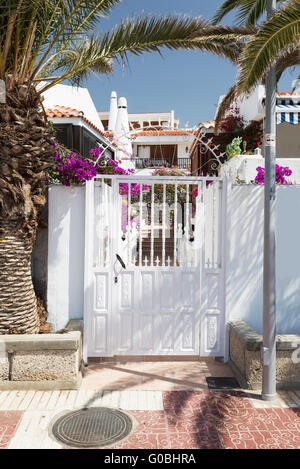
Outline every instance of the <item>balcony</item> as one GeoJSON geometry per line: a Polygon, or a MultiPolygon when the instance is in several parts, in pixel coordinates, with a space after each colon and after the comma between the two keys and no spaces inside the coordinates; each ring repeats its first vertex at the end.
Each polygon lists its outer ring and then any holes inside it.
{"type": "Polygon", "coordinates": [[[132,161],[135,165],[135,169],[140,169],[151,168],[155,169],[158,168],[163,167],[167,168],[176,167],[180,169],[190,169],[191,165],[191,159],[189,158],[178,158],[176,162],[171,162],[170,160],[164,159],[139,158],[133,158],[132,161]]]}

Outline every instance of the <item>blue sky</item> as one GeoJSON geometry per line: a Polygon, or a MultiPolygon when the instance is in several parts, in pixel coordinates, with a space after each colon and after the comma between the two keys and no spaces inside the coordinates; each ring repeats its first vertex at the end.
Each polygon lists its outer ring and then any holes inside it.
{"type": "MultiPolygon", "coordinates": [[[[118,97],[125,96],[128,102],[128,112],[168,111],[175,109],[175,117],[180,119],[180,127],[188,122],[191,127],[199,122],[213,119],[215,113],[218,97],[226,92],[234,81],[237,69],[228,62],[208,53],[183,51],[175,52],[164,51],[164,60],[157,54],[146,54],[141,57],[130,57],[130,68],[123,70],[116,64],[113,76],[93,76],[82,84],[88,88],[95,103],[97,110],[105,110],[109,108],[109,97],[112,90],[117,91],[118,97]]],[[[212,16],[221,0],[157,0],[123,0],[122,4],[114,9],[112,14],[99,25],[99,30],[108,31],[123,18],[129,15],[150,14],[182,13],[194,16],[202,16],[208,18],[212,16]]],[[[286,72],[278,85],[280,90],[290,90],[294,74],[286,72]]],[[[230,23],[233,19],[228,17],[225,22],[230,23]]]]}

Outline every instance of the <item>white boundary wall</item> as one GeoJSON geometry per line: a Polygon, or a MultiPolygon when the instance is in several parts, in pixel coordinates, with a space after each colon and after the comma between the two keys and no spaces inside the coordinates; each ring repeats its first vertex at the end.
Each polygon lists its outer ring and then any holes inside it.
{"type": "MultiPolygon", "coordinates": [[[[238,155],[223,164],[220,171],[220,176],[226,177],[224,176],[231,174],[232,180],[235,183],[237,178],[244,181],[248,184],[255,179],[257,174],[256,167],[265,167],[265,160],[263,157],[259,157],[255,155],[238,155]]],[[[300,184],[300,158],[276,158],[276,162],[278,165],[286,167],[287,165],[292,171],[292,175],[286,179],[294,184],[300,184]]]]}
{"type": "MultiPolygon", "coordinates": [[[[227,305],[230,319],[241,319],[245,321],[258,332],[262,333],[263,261],[263,218],[264,190],[263,186],[243,185],[233,185],[231,211],[230,248],[228,275],[229,289],[227,300],[227,305]]],[[[276,261],[277,277],[277,332],[300,334],[300,328],[300,191],[300,186],[279,186],[277,190],[277,257],[276,261]]]]}
{"type": "MultiPolygon", "coordinates": [[[[49,190],[49,226],[48,279],[48,300],[49,322],[53,324],[56,330],[65,327],[69,319],[83,318],[84,274],[84,253],[85,187],[73,187],[51,186],[49,190]]],[[[231,224],[228,235],[230,242],[227,270],[227,314],[228,320],[241,319],[245,321],[259,333],[262,329],[262,292],[263,248],[263,186],[243,185],[234,185],[231,194],[231,224]]],[[[278,200],[277,205],[277,328],[278,333],[300,333],[300,186],[277,187],[278,200]]]]}
{"type": "Polygon", "coordinates": [[[49,188],[48,244],[48,293],[47,298],[48,314],[48,321],[54,325],[55,331],[65,327],[70,319],[82,319],[83,315],[84,280],[84,257],[85,231],[85,186],[66,187],[58,185],[54,185],[49,188]]]}

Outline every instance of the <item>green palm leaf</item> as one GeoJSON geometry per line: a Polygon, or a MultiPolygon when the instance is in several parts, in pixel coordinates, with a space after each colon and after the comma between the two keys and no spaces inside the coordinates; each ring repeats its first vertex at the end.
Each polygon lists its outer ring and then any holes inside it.
{"type": "Polygon", "coordinates": [[[241,58],[240,66],[241,70],[238,82],[238,86],[239,92],[247,92],[262,80],[271,63],[276,61],[281,53],[285,54],[287,50],[294,50],[299,48],[300,36],[300,0],[291,0],[280,9],[274,13],[270,19],[263,24],[253,41],[248,43],[241,58]]]}
{"type": "Polygon", "coordinates": [[[280,55],[276,63],[277,81],[279,81],[283,73],[287,68],[294,67],[294,68],[300,65],[300,46],[296,48],[293,44],[293,46],[288,48],[283,52],[280,55]]]}
{"type": "MultiPolygon", "coordinates": [[[[230,108],[231,105],[235,100],[241,93],[238,87],[238,82],[231,87],[227,93],[223,98],[219,105],[217,113],[215,120],[215,129],[217,133],[221,122],[230,108]]],[[[289,67],[294,67],[300,64],[300,52],[298,48],[293,49],[288,49],[285,53],[280,56],[276,63],[276,70],[277,82],[281,77],[282,73],[289,67]]]]}
{"type": "MultiPolygon", "coordinates": [[[[234,11],[237,10],[236,17],[236,21],[240,24],[254,24],[258,22],[261,17],[262,17],[266,10],[268,0],[225,0],[218,8],[213,18],[213,21],[215,24],[220,22],[225,16],[234,11]]],[[[285,0],[277,0],[278,3],[285,0]]]]}
{"type": "Polygon", "coordinates": [[[61,49],[62,58],[58,53],[50,68],[43,69],[38,78],[42,80],[58,69],[61,75],[43,87],[41,92],[62,81],[74,77],[77,81],[84,71],[84,78],[90,72],[92,72],[97,64],[101,64],[105,61],[114,59],[120,62],[126,63],[130,54],[138,56],[146,52],[157,52],[161,54],[162,49],[176,50],[180,49],[208,51],[236,62],[242,47],[239,42],[253,34],[253,28],[231,28],[220,26],[212,26],[205,20],[196,18],[172,16],[156,17],[146,16],[138,19],[130,18],[124,20],[110,32],[87,38],[80,39],[67,49],[68,53],[61,49]]]}

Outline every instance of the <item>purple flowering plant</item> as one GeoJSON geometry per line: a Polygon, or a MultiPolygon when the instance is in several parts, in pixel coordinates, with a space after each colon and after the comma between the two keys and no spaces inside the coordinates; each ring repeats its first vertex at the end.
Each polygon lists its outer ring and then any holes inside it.
{"type": "MultiPolygon", "coordinates": [[[[66,186],[70,186],[74,184],[83,184],[84,182],[92,179],[99,174],[114,175],[129,175],[134,174],[134,169],[130,169],[126,170],[119,166],[120,162],[114,160],[104,154],[102,147],[97,147],[90,150],[88,158],[82,157],[79,153],[71,152],[61,145],[55,142],[54,147],[54,153],[51,157],[53,161],[53,165],[48,171],[47,178],[48,182],[59,182],[66,186]]],[[[139,195],[141,189],[139,184],[130,184],[130,193],[132,197],[139,195]]],[[[126,183],[119,185],[120,194],[128,194],[129,185],[126,183]]],[[[148,186],[142,184],[142,191],[148,190],[148,186]]]]}
{"type": "MultiPolygon", "coordinates": [[[[285,178],[291,176],[292,172],[292,170],[288,167],[280,166],[276,163],[276,175],[275,180],[276,184],[285,185],[291,185],[294,184],[285,178]]],[[[264,184],[265,174],[265,168],[261,167],[257,167],[256,170],[257,170],[257,174],[254,181],[257,184],[264,184]]]]}

